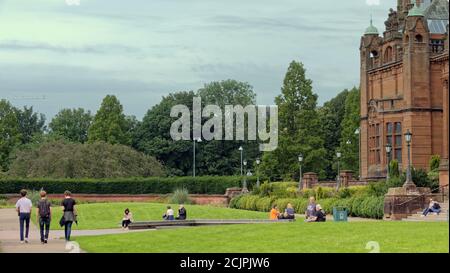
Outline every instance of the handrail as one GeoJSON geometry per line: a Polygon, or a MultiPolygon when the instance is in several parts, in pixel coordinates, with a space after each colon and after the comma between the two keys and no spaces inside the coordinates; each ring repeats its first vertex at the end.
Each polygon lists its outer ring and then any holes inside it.
{"type": "MultiPolygon", "coordinates": [[[[429,195],[425,193],[426,194],[422,194],[415,197],[400,204],[395,204],[396,206],[400,206],[410,202],[424,196],[429,195]]],[[[440,186],[432,190],[431,192],[435,192],[434,191],[443,189],[448,187],[448,185],[443,185],[445,186],[440,186]]],[[[445,194],[443,191],[443,196],[445,196],[445,194]]]]}

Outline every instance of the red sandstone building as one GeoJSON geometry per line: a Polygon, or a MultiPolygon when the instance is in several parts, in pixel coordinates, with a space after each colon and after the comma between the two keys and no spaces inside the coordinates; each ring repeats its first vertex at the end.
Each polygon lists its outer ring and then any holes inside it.
{"type": "Polygon", "coordinates": [[[360,53],[361,61],[361,177],[368,180],[386,177],[387,155],[385,149],[387,142],[392,145],[391,159],[397,159],[401,168],[405,170],[407,166],[407,147],[404,136],[408,129],[413,135],[411,145],[411,164],[416,168],[428,169],[431,155],[441,155],[441,184],[448,184],[448,137],[449,63],[449,40],[448,35],[449,13],[449,4],[447,0],[398,0],[397,12],[391,9],[385,24],[385,31],[380,35],[377,29],[371,24],[361,39],[360,53]]]}

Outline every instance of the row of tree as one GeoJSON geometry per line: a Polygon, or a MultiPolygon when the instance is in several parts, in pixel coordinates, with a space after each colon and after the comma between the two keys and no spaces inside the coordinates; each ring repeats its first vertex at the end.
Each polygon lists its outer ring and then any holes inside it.
{"type": "MultiPolygon", "coordinates": [[[[243,146],[245,159],[249,162],[249,168],[272,180],[287,179],[298,179],[299,173],[298,154],[304,155],[303,170],[317,172],[322,179],[333,179],[336,175],[336,151],[342,151],[341,164],[342,168],[358,171],[358,136],[355,132],[359,125],[359,90],[355,88],[351,90],[345,90],[321,107],[317,107],[317,95],[313,92],[312,81],[306,77],[306,72],[302,63],[293,61],[289,67],[282,86],[280,95],[275,98],[275,102],[279,109],[279,140],[278,149],[272,152],[259,153],[259,141],[205,141],[197,144],[196,155],[196,174],[201,175],[234,175],[240,173],[240,156],[239,147],[243,146]],[[256,167],[256,158],[261,158],[261,164],[256,167]]],[[[169,94],[163,97],[159,103],[149,109],[141,122],[133,116],[126,116],[120,103],[116,97],[111,95],[106,96],[95,115],[83,109],[62,109],[45,127],[45,117],[34,112],[32,108],[17,109],[5,100],[0,100],[0,167],[6,172],[20,147],[38,147],[46,142],[62,138],[70,142],[92,144],[100,141],[105,143],[127,145],[140,152],[154,157],[164,165],[166,174],[175,176],[192,175],[193,157],[193,141],[173,141],[170,135],[170,127],[174,120],[169,113],[174,105],[186,105],[192,110],[193,97],[201,97],[203,105],[214,104],[222,108],[226,105],[256,105],[256,95],[250,84],[231,80],[208,83],[198,91],[182,91],[169,94]]]]}

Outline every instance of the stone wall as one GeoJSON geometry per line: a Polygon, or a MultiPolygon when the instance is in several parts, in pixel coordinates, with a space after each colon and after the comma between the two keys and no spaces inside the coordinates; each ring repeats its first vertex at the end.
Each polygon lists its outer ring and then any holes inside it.
{"type": "MultiPolygon", "coordinates": [[[[318,180],[318,176],[317,174],[312,172],[309,172],[304,174],[303,179],[303,189],[311,189],[317,187],[328,187],[335,188],[336,186],[336,181],[320,181],[318,180]]],[[[341,187],[358,186],[364,186],[368,184],[368,182],[364,181],[359,181],[355,179],[354,178],[354,172],[347,170],[343,170],[340,174],[341,183],[341,187]]]]}
{"type": "MultiPolygon", "coordinates": [[[[146,194],[138,195],[116,194],[73,194],[73,198],[80,201],[89,202],[164,202],[169,195],[146,194]]],[[[229,201],[229,197],[225,195],[207,195],[193,194],[188,196],[197,204],[202,205],[212,205],[227,206],[229,201]]],[[[60,194],[49,194],[48,198],[52,200],[62,200],[64,195],[60,194]]],[[[7,196],[9,202],[16,202],[19,198],[19,194],[12,194],[7,196]]]]}

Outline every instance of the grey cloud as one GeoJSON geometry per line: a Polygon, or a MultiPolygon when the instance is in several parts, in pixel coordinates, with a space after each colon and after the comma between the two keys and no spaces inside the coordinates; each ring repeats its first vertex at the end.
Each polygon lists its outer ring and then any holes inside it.
{"type": "Polygon", "coordinates": [[[126,53],[131,54],[140,52],[139,48],[116,44],[111,44],[91,45],[79,47],[65,47],[57,45],[52,45],[47,43],[31,42],[27,41],[11,40],[5,41],[0,41],[0,50],[13,50],[11,51],[20,50],[28,51],[31,50],[40,50],[64,54],[73,53],[96,54],[104,54],[118,52],[126,53]]]}

